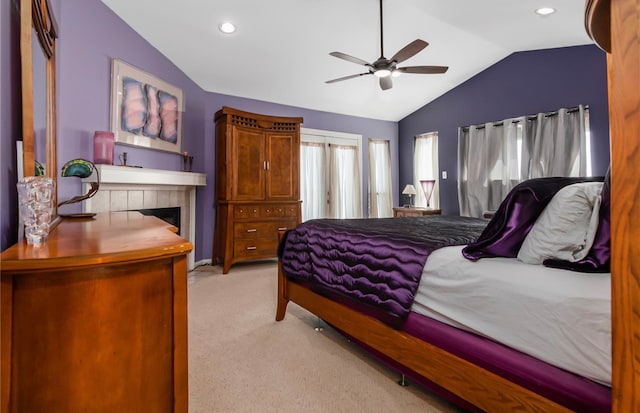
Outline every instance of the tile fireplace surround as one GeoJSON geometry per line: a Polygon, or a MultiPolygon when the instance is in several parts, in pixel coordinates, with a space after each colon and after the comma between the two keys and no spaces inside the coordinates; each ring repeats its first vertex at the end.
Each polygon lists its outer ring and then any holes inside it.
{"type": "MultiPolygon", "coordinates": [[[[194,249],[188,256],[188,270],[194,269],[195,244],[195,226],[196,187],[206,185],[206,174],[199,173],[105,165],[95,165],[100,175],[100,187],[98,192],[95,196],[84,201],[83,206],[84,212],[103,212],[159,208],[180,207],[180,221],[181,236],[188,240],[194,245],[194,249]]],[[[89,185],[88,180],[83,180],[83,190],[86,194],[89,185]]]]}

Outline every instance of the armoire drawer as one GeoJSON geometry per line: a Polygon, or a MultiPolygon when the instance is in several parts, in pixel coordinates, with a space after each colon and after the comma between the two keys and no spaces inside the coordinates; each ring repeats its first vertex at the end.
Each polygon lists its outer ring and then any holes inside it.
{"type": "Polygon", "coordinates": [[[263,207],[260,205],[253,205],[249,204],[249,205],[236,206],[234,209],[234,218],[238,219],[247,218],[256,218],[261,217],[261,211],[263,207]]]}
{"type": "Polygon", "coordinates": [[[267,205],[263,205],[262,208],[262,216],[265,217],[284,217],[285,215],[285,207],[282,205],[274,204],[271,204],[267,205]]]}
{"type": "Polygon", "coordinates": [[[246,239],[269,238],[277,238],[278,231],[290,229],[296,226],[296,221],[278,221],[276,222],[242,222],[234,224],[234,235],[235,239],[246,239]]]}
{"type": "Polygon", "coordinates": [[[234,258],[249,257],[265,257],[276,256],[276,251],[278,243],[277,237],[272,238],[262,238],[250,240],[246,239],[239,239],[235,240],[233,248],[234,248],[234,258]]]}
{"type": "Polygon", "coordinates": [[[297,204],[271,204],[262,206],[262,217],[297,217],[297,204]]]}

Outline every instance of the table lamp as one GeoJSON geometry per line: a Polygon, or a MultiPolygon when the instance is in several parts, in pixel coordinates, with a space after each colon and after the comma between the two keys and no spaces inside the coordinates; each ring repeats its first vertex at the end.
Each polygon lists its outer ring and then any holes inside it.
{"type": "Polygon", "coordinates": [[[403,190],[402,193],[404,195],[409,195],[409,207],[413,207],[412,197],[416,194],[416,190],[414,186],[410,184],[407,184],[403,190]]]}

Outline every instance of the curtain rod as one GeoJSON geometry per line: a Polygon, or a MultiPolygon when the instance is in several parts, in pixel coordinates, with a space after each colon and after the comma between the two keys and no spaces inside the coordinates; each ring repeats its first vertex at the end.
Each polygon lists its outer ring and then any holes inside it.
{"type": "MultiPolygon", "coordinates": [[[[558,114],[558,110],[544,113],[544,117],[549,117],[554,116],[558,114]]],[[[530,115],[524,116],[528,121],[537,119],[538,113],[534,115],[530,115]]],[[[579,110],[579,106],[578,106],[567,109],[567,113],[575,112],[579,110]]],[[[493,126],[503,126],[505,121],[500,121],[495,123],[494,121],[493,126]]],[[[486,125],[482,124],[483,125],[475,125],[477,129],[484,129],[486,125]]],[[[467,131],[472,125],[462,127],[462,131],[467,131]]],[[[512,120],[512,123],[519,123],[521,120],[512,120]]],[[[589,109],[589,105],[584,105],[584,109],[589,109]]],[[[492,122],[487,122],[490,123],[492,122]]]]}

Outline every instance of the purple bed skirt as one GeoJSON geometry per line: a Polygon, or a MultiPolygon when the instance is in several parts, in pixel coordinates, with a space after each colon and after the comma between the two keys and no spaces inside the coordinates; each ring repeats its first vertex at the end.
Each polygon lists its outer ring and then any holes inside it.
{"type": "MultiPolygon", "coordinates": [[[[573,411],[598,413],[611,412],[611,389],[605,386],[548,364],[525,354],[475,334],[466,332],[419,314],[411,312],[403,329],[407,333],[455,355],[536,393],[573,411]]],[[[405,375],[415,382],[457,405],[471,412],[481,411],[456,395],[425,378],[349,335],[347,332],[341,332],[389,367],[405,375]]]]}

